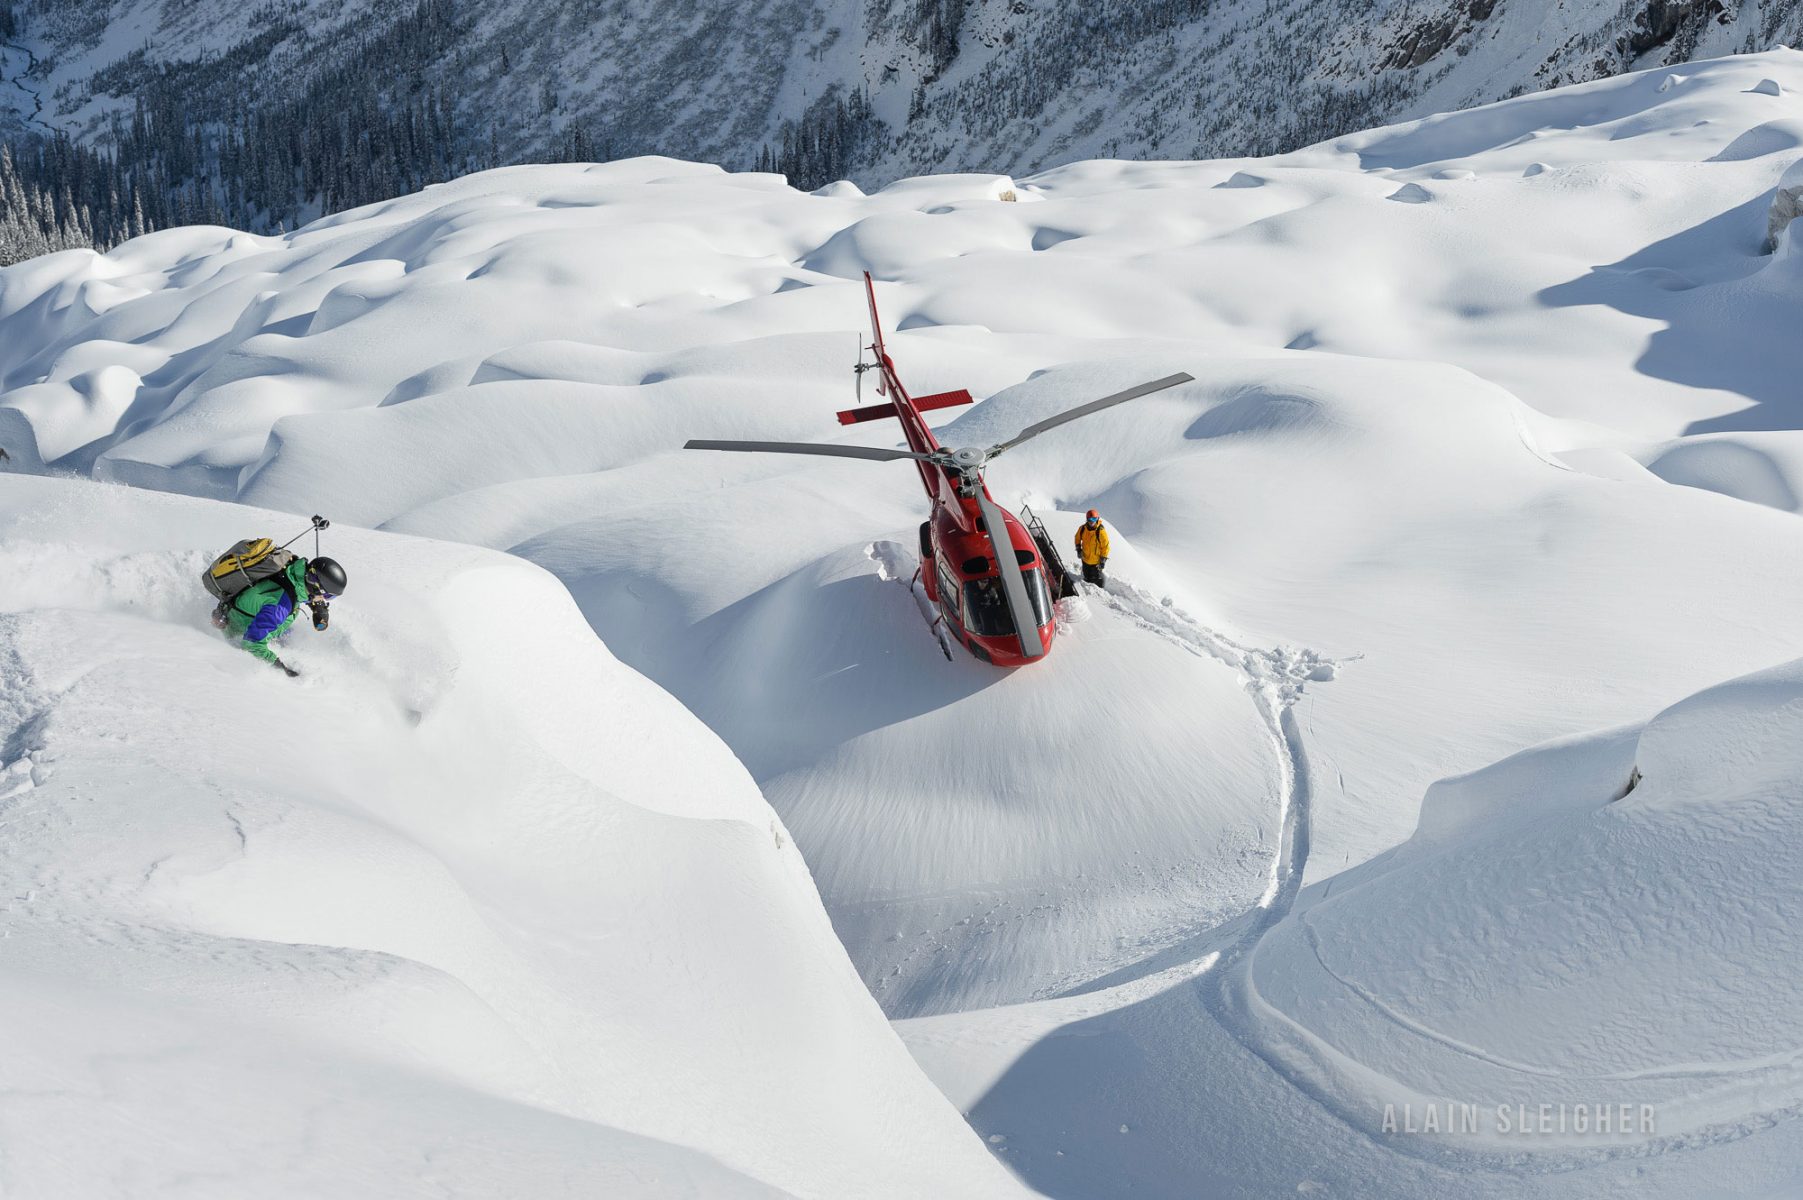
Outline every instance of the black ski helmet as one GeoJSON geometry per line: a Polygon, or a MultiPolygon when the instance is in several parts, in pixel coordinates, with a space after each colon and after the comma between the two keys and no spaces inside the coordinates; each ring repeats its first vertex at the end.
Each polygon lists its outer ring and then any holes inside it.
{"type": "Polygon", "coordinates": [[[335,596],[344,594],[347,583],[347,577],[343,568],[334,559],[322,557],[310,560],[307,573],[308,581],[323,591],[335,596]]]}

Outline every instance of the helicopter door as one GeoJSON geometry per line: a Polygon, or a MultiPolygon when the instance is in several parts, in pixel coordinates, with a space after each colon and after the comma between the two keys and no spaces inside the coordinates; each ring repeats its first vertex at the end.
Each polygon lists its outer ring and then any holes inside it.
{"type": "Polygon", "coordinates": [[[938,576],[938,598],[941,610],[947,621],[961,629],[963,625],[959,608],[959,600],[961,589],[956,576],[941,558],[935,560],[938,576]]]}

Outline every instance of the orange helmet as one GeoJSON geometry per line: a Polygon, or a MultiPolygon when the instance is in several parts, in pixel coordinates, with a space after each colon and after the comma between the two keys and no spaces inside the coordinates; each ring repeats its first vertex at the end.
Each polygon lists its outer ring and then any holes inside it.
{"type": "Polygon", "coordinates": [[[1087,510],[1086,517],[1091,519],[1099,517],[1098,510],[1092,508],[1087,510]]]}

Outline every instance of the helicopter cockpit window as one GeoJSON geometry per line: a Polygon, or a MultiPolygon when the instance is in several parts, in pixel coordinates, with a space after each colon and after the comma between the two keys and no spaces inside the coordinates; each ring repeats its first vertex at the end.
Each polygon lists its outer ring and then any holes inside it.
{"type": "MultiPolygon", "coordinates": [[[[991,576],[969,581],[965,586],[965,625],[970,632],[978,636],[993,637],[1012,635],[1015,629],[999,577],[991,576]]],[[[1036,627],[1042,627],[1049,618],[1050,602],[1042,571],[1034,569],[1022,573],[1035,618],[1036,627]]]]}

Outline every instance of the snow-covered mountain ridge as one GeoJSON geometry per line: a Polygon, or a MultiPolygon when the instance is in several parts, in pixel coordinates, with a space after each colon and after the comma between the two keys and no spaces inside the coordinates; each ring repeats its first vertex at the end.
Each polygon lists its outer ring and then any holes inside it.
{"type": "Polygon", "coordinates": [[[463,147],[490,162],[533,160],[558,151],[575,128],[611,155],[657,153],[750,168],[767,147],[807,186],[844,176],[867,185],[927,171],[1035,171],[1081,158],[1189,158],[1283,150],[1365,127],[1641,68],[1803,42],[1803,3],[1793,0],[1266,0],[1252,5],[1183,0],[1096,4],[1056,0],[704,0],[680,6],[625,0],[567,0],[523,6],[504,0],[295,1],[277,8],[211,0],[18,0],[19,45],[38,65],[12,60],[20,120],[105,143],[111,119],[146,101],[166,121],[236,125],[304,94],[309,82],[347,65],[398,86],[387,103],[441,90],[454,98],[463,147]]]}
{"type": "MultiPolygon", "coordinates": [[[[548,662],[575,648],[621,689],[559,724],[590,779],[649,767],[604,737],[632,667],[699,717],[642,692],[683,735],[660,752],[741,764],[807,860],[843,948],[933,1078],[1015,1173],[1047,1195],[1701,1196],[1794,1194],[1803,1157],[1793,978],[1796,668],[1802,654],[1803,270],[1795,228],[1767,231],[1803,155],[1803,54],[1777,51],[1636,74],[1347,136],[1273,159],[1079,163],[1032,177],[924,176],[868,194],[663,159],[494,171],[269,238],[218,228],[171,229],[100,255],[70,252],[0,272],[0,466],[190,494],[168,533],[121,520],[117,537],[150,539],[169,587],[151,637],[186,689],[227,679],[233,704],[294,693],[198,632],[206,604],[181,605],[174,565],[245,529],[241,502],[373,527],[343,547],[354,584],[308,677],[380,737],[429,698],[464,679],[392,616],[420,562],[398,533],[510,552],[555,574],[611,657],[594,647],[551,582],[517,563],[531,600],[482,592],[434,642],[518,664],[467,681],[540,693],[548,662]],[[968,386],[979,400],[939,426],[947,444],[988,445],[1081,400],[1183,369],[1194,382],[1024,444],[989,475],[998,500],[1031,504],[1062,538],[1093,505],[1114,531],[1113,588],[1067,625],[1047,662],[1012,674],[941,657],[909,586],[923,505],[906,471],[862,463],[694,455],[687,437],[894,440],[880,423],[843,430],[870,269],[903,376],[920,393],[968,386]],[[1386,1104],[1650,1104],[1661,1124],[1611,1141],[1386,1134],[1386,1104]]],[[[675,962],[654,944],[752,896],[777,896],[804,929],[795,876],[747,878],[784,851],[767,820],[699,822],[731,843],[696,869],[722,876],[617,950],[566,936],[553,962],[603,984],[618,959],[715,981],[745,961],[712,934],[675,962]]],[[[871,1169],[889,1149],[799,1142],[824,1173],[774,1167],[674,1104],[644,1133],[804,1195],[865,1173],[871,1194],[922,1194],[871,1169]]],[[[19,608],[107,648],[81,588],[28,592],[19,608]]],[[[535,825],[521,859],[569,863],[536,789],[492,781],[535,825]]],[[[928,1107],[909,1110],[954,1180],[995,1191],[928,1107]]],[[[606,847],[606,874],[700,851],[632,835],[606,847]]],[[[865,1137],[874,1109],[807,1076],[776,1114],[800,1122],[817,1085],[865,1137]]],[[[876,1064],[898,1096],[913,1085],[871,1039],[828,1057],[876,1064]]],[[[728,1099],[773,1066],[757,1054],[720,1066],[728,1099]]],[[[460,721],[456,769],[482,780],[483,736],[460,721]]],[[[75,504],[56,537],[74,543],[108,521],[75,504]]],[[[96,719],[57,770],[110,750],[96,719]]],[[[54,522],[65,501],[21,490],[21,516],[54,522]]],[[[792,969],[829,971],[830,940],[810,939],[792,969]]],[[[593,1123],[626,1102],[587,1075],[593,1123]]],[[[94,482],[22,481],[79,495],[134,496],[94,482]]],[[[713,1019],[702,999],[653,1031],[713,1019]]],[[[803,1024],[772,1020],[760,1030],[782,1048],[803,1024]]],[[[120,851],[135,864],[159,855],[134,835],[120,851]]],[[[831,1003],[853,1029],[855,987],[831,1003]]]]}

